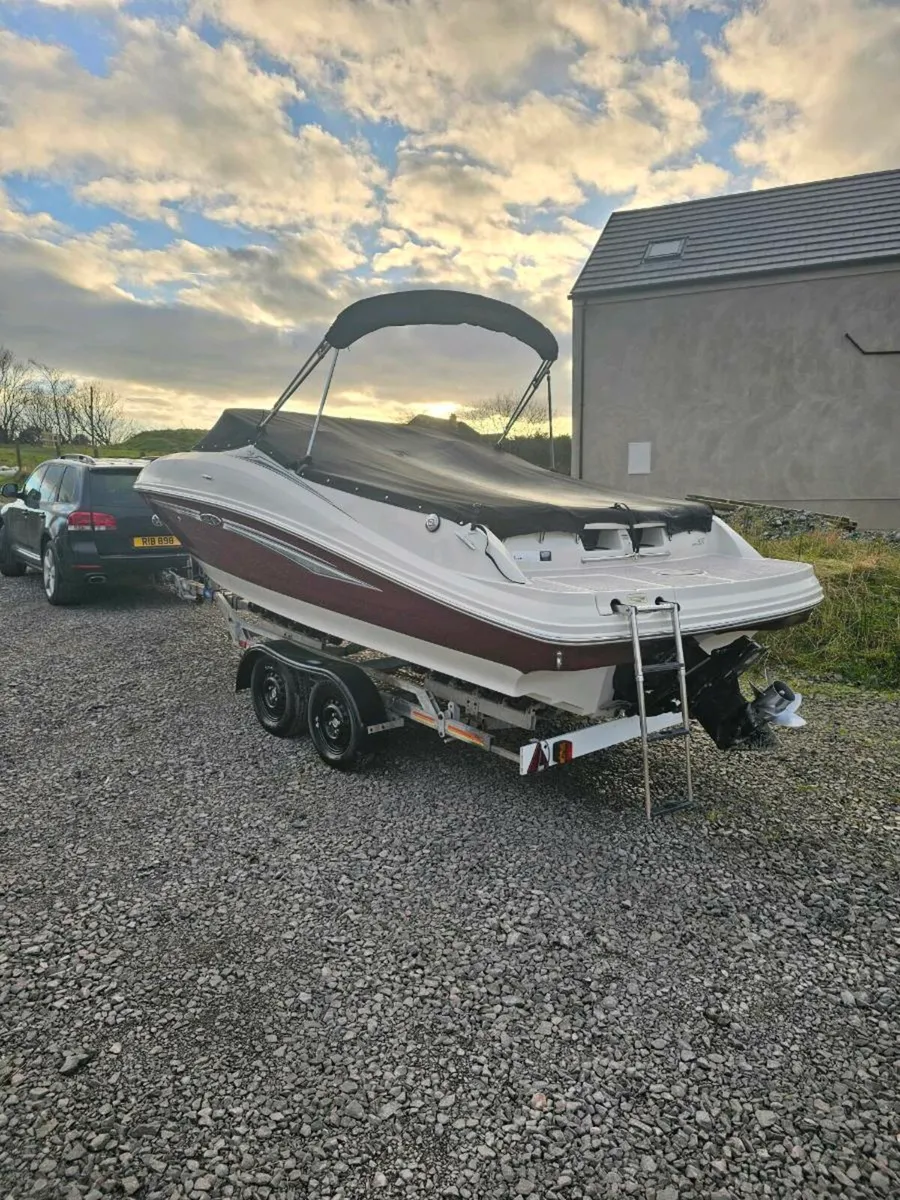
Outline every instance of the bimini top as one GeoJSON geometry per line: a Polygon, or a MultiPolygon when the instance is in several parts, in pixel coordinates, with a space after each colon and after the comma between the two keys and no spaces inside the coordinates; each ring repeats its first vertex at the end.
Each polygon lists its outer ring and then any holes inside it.
{"type": "Polygon", "coordinates": [[[531,347],[543,361],[555,362],[558,357],[558,343],[553,334],[540,322],[515,306],[477,294],[448,290],[408,290],[377,295],[360,300],[343,310],[333,322],[324,339],[332,348],[345,349],[364,336],[376,330],[390,326],[467,324],[506,334],[531,347]]]}
{"type": "Polygon", "coordinates": [[[199,451],[222,451],[254,444],[271,458],[310,481],[410,510],[432,513],[456,522],[484,524],[502,539],[520,534],[562,531],[580,532],[587,523],[613,522],[631,527],[643,522],[662,522],[669,533],[711,530],[713,513],[707,505],[603,491],[599,487],[548,471],[489,444],[477,444],[453,435],[373,421],[323,417],[318,430],[314,460],[304,461],[314,416],[281,411],[262,430],[257,429],[263,410],[228,409],[195,449],[199,451]]]}

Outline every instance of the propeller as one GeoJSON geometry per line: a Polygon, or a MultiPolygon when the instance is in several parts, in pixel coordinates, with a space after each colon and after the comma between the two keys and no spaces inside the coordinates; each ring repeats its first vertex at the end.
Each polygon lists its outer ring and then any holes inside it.
{"type": "Polygon", "coordinates": [[[754,714],[763,719],[783,727],[796,728],[805,726],[806,721],[797,714],[802,701],[802,695],[795,692],[781,681],[774,681],[769,687],[763,690],[752,684],[755,697],[749,706],[754,714]]]}

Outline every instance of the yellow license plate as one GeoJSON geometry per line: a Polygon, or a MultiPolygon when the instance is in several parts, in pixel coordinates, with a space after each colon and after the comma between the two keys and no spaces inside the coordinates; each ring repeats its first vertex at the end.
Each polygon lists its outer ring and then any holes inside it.
{"type": "Polygon", "coordinates": [[[177,547],[181,546],[179,539],[173,535],[160,535],[156,536],[133,537],[133,546],[140,548],[154,548],[177,547]]]}

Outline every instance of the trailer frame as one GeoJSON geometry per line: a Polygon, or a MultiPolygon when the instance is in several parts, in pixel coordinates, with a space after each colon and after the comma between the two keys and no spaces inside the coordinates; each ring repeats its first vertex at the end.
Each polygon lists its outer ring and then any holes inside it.
{"type": "MultiPolygon", "coordinates": [[[[179,597],[197,602],[211,601],[223,612],[231,640],[242,652],[236,679],[236,691],[251,687],[254,662],[262,656],[311,681],[327,680],[345,689],[353,700],[366,740],[413,723],[434,730],[443,742],[457,741],[474,746],[518,765],[519,775],[533,775],[626,742],[642,740],[641,715],[623,715],[623,705],[618,701],[595,714],[601,720],[539,737],[541,724],[559,722],[564,711],[527,698],[520,701],[457,681],[443,679],[414,664],[386,656],[358,644],[339,642],[320,631],[300,627],[274,614],[257,608],[236,594],[211,585],[206,579],[165,571],[161,581],[179,597]],[[514,749],[501,743],[500,735],[509,735],[517,731],[533,735],[514,749]],[[372,686],[381,704],[374,703],[372,686]]],[[[646,731],[656,740],[665,740],[669,730],[683,730],[681,710],[646,717],[646,731]]]]}

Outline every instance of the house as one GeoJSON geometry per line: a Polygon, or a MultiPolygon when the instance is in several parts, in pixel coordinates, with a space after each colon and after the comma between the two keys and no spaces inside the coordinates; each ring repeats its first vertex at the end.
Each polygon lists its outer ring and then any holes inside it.
{"type": "Polygon", "coordinates": [[[847,514],[865,528],[900,528],[900,169],[643,209],[614,212],[573,287],[573,474],[635,492],[680,496],[694,493],[847,514]]]}

